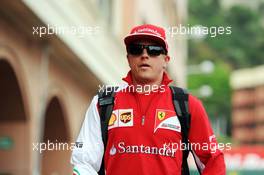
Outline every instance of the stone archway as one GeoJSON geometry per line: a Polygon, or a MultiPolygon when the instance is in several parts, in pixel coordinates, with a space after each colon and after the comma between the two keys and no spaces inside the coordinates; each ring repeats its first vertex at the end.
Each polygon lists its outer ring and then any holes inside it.
{"type": "Polygon", "coordinates": [[[11,65],[5,59],[0,59],[0,174],[29,174],[28,166],[30,157],[28,156],[30,151],[29,146],[29,125],[28,119],[26,116],[21,89],[19,85],[17,77],[11,65]]]}
{"type": "Polygon", "coordinates": [[[71,152],[70,148],[71,144],[70,145],[69,131],[65,115],[63,111],[62,105],[57,97],[53,97],[49,103],[47,107],[45,115],[44,132],[44,141],[48,150],[44,151],[42,157],[42,175],[62,175],[71,173],[70,158],[71,152]]]}

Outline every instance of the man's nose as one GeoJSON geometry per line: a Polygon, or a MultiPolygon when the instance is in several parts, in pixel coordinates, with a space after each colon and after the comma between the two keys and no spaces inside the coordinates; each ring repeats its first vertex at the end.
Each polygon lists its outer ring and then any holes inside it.
{"type": "Polygon", "coordinates": [[[141,58],[149,58],[149,56],[147,52],[146,48],[144,48],[142,54],[141,53],[141,58]]]}

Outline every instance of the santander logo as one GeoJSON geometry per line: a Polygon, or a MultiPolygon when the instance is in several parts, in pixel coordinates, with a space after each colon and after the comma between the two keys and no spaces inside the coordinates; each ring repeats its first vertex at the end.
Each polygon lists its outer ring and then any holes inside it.
{"type": "Polygon", "coordinates": [[[110,150],[110,155],[115,155],[117,151],[117,150],[114,145],[113,145],[110,150]]]}
{"type": "Polygon", "coordinates": [[[138,145],[127,145],[124,141],[120,141],[115,148],[114,143],[112,146],[109,152],[110,155],[113,156],[117,154],[117,153],[122,154],[128,153],[131,154],[141,154],[156,155],[170,157],[175,157],[175,154],[177,150],[171,145],[171,148],[170,146],[166,146],[166,144],[163,145],[159,147],[157,146],[151,146],[142,144],[138,145]]]}

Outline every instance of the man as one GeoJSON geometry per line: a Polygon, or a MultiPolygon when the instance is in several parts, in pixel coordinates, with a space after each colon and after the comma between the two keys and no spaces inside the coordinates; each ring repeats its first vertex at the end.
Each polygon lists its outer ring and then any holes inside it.
{"type": "MultiPolygon", "coordinates": [[[[131,69],[123,80],[129,83],[127,87],[121,88],[116,92],[113,111],[108,126],[108,141],[104,154],[104,146],[101,134],[100,117],[98,111],[98,96],[94,97],[87,111],[84,122],[77,140],[77,145],[73,151],[71,160],[74,167],[74,173],[81,175],[96,175],[100,168],[102,160],[104,163],[106,175],[181,175],[182,151],[180,148],[181,142],[181,126],[175,112],[172,100],[172,94],[168,84],[173,80],[170,80],[165,70],[170,59],[168,55],[168,45],[165,36],[165,32],[162,28],[152,25],[142,25],[133,28],[128,36],[124,40],[126,46],[128,63],[131,69]]],[[[207,115],[200,101],[191,95],[189,95],[189,109],[191,116],[189,139],[190,143],[211,145],[216,143],[207,115]]],[[[194,152],[200,162],[200,168],[203,175],[225,175],[225,167],[223,153],[215,147],[208,147],[208,149],[195,149],[194,152]]]]}

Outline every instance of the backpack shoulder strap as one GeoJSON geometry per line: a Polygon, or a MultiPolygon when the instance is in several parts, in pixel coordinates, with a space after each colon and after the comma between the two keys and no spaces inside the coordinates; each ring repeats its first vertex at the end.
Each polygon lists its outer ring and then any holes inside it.
{"type": "Polygon", "coordinates": [[[189,142],[188,138],[190,125],[190,116],[188,103],[188,99],[189,95],[186,90],[183,89],[178,87],[172,86],[170,86],[170,87],[172,94],[173,106],[174,104],[175,111],[178,117],[181,127],[182,143],[183,143],[188,146],[183,150],[182,163],[182,175],[189,175],[189,169],[188,165],[187,160],[189,153],[189,142]]]}
{"type": "MultiPolygon", "coordinates": [[[[108,87],[103,90],[98,92],[98,109],[100,117],[101,129],[102,138],[104,145],[104,150],[105,150],[107,145],[108,131],[108,123],[110,119],[113,109],[114,105],[115,93],[118,88],[119,87],[108,87]]],[[[104,169],[104,160],[102,160],[101,168],[100,169],[98,173],[99,175],[103,175],[105,174],[104,169]]]]}

